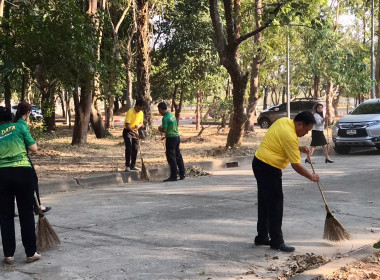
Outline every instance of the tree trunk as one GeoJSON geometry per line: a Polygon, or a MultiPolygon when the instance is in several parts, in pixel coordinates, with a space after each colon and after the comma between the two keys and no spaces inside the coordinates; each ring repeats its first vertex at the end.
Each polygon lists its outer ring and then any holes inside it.
{"type": "Polygon", "coordinates": [[[338,95],[333,97],[332,104],[334,111],[334,115],[337,116],[339,115],[338,109],[339,103],[341,93],[341,91],[338,95]]]}
{"type": "Polygon", "coordinates": [[[107,129],[112,128],[114,127],[113,114],[114,110],[112,109],[114,108],[115,96],[111,94],[107,96],[107,101],[105,104],[105,111],[106,117],[105,128],[107,129]]]}
{"type": "MultiPolygon", "coordinates": [[[[257,54],[254,55],[252,63],[252,67],[250,83],[250,92],[248,100],[247,115],[247,121],[245,127],[245,131],[254,131],[254,126],[256,119],[256,110],[257,102],[259,98],[259,75],[261,64],[261,47],[258,47],[257,54]]],[[[255,14],[256,28],[260,28],[262,19],[262,0],[255,0],[255,14]]],[[[262,41],[262,34],[261,32],[254,35],[254,43],[256,46],[260,46],[262,41]]]]}
{"type": "Polygon", "coordinates": [[[54,85],[55,81],[47,82],[45,77],[43,68],[39,65],[35,69],[36,85],[41,93],[41,107],[44,118],[44,121],[47,133],[50,133],[55,130],[55,110],[54,89],[54,85]]]}
{"type": "Polygon", "coordinates": [[[335,115],[333,111],[333,103],[332,105],[334,95],[337,89],[337,87],[334,88],[334,86],[332,81],[331,78],[326,86],[326,115],[328,118],[328,125],[331,125],[335,117],[335,115]]]}
{"type": "Polygon", "coordinates": [[[200,105],[201,101],[201,93],[200,89],[198,89],[196,95],[196,130],[198,130],[200,129],[201,119],[202,116],[201,115],[200,105]]]}
{"type": "Polygon", "coordinates": [[[91,107],[90,120],[89,120],[94,131],[95,135],[97,139],[105,138],[106,134],[106,131],[103,122],[103,120],[100,109],[99,108],[97,100],[95,97],[92,97],[91,107]]]}
{"type": "Polygon", "coordinates": [[[248,80],[247,76],[242,73],[238,76],[231,75],[231,79],[233,83],[233,105],[234,109],[232,117],[231,126],[227,139],[226,147],[229,148],[229,147],[234,148],[240,146],[242,141],[245,122],[247,121],[246,116],[244,113],[244,96],[248,80]]]}
{"type": "Polygon", "coordinates": [[[178,90],[179,85],[177,84],[175,84],[175,85],[172,97],[171,112],[175,111],[176,103],[176,98],[178,90]]]}
{"type": "Polygon", "coordinates": [[[268,88],[270,87],[266,86],[264,88],[264,92],[263,105],[263,109],[267,109],[268,105],[268,100],[267,102],[268,96],[268,88]]]}
{"type": "Polygon", "coordinates": [[[4,76],[3,81],[4,87],[4,91],[5,107],[9,109],[11,108],[11,84],[8,76],[4,76]]]}
{"type": "Polygon", "coordinates": [[[75,121],[72,140],[72,145],[81,144],[86,144],[87,142],[88,127],[90,119],[91,107],[92,103],[91,80],[87,79],[81,83],[81,91],[80,100],[79,98],[78,87],[74,92],[73,97],[74,95],[75,113],[75,121]]]}
{"type": "Polygon", "coordinates": [[[133,85],[132,80],[132,74],[130,70],[128,68],[127,73],[127,87],[126,98],[126,102],[127,110],[131,109],[133,104],[132,95],[133,90],[132,85],[133,85]]]}
{"type": "Polygon", "coordinates": [[[149,79],[151,67],[150,48],[149,16],[150,8],[148,0],[136,0],[137,8],[137,17],[136,21],[137,25],[137,55],[136,60],[137,92],[137,98],[143,100],[147,106],[144,106],[144,120],[145,128],[149,134],[152,122],[151,115],[150,106],[152,101],[150,93],[150,81],[149,79]]]}
{"type": "Polygon", "coordinates": [[[314,76],[314,80],[313,87],[314,93],[313,97],[315,98],[319,98],[320,96],[320,77],[318,76],[314,76]]]}
{"type": "Polygon", "coordinates": [[[66,118],[65,104],[65,100],[64,102],[65,98],[64,97],[66,93],[64,92],[66,91],[61,91],[57,93],[59,97],[61,102],[59,103],[61,103],[62,117],[65,118],[66,118]]]}

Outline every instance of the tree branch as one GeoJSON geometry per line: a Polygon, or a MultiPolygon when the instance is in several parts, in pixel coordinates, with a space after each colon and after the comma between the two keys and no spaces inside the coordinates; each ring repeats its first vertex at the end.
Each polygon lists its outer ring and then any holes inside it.
{"type": "Polygon", "coordinates": [[[236,44],[238,45],[242,42],[262,31],[268,27],[273,21],[280,11],[283,5],[287,4],[285,3],[278,3],[276,6],[276,7],[272,13],[270,13],[274,15],[273,19],[270,19],[265,22],[262,26],[258,28],[253,31],[241,36],[240,37],[236,39],[236,44]]]}
{"type": "Polygon", "coordinates": [[[223,32],[223,28],[219,12],[218,5],[218,0],[209,0],[210,8],[210,14],[215,33],[216,45],[220,58],[225,56],[224,55],[225,49],[227,45],[226,38],[223,32]]]}

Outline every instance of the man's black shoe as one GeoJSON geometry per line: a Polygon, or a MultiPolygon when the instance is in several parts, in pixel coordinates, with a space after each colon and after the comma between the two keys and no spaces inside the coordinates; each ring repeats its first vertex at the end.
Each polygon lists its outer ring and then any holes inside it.
{"type": "Polygon", "coordinates": [[[285,252],[291,252],[295,251],[295,247],[290,246],[285,243],[280,244],[282,245],[276,246],[272,246],[271,244],[270,248],[272,249],[279,250],[285,252]]]}
{"type": "Polygon", "coordinates": [[[254,244],[257,246],[269,246],[270,244],[270,243],[269,239],[260,240],[256,238],[255,237],[254,244]]]}
{"type": "Polygon", "coordinates": [[[177,181],[177,178],[169,178],[164,180],[162,181],[164,182],[177,181]]]}
{"type": "Polygon", "coordinates": [[[184,176],[180,176],[180,180],[184,180],[186,177],[186,175],[182,175],[184,176]]]}

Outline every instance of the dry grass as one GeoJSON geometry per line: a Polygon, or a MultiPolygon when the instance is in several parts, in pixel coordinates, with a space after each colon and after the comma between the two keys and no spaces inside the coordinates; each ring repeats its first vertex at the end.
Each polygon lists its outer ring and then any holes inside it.
{"type": "MultiPolygon", "coordinates": [[[[124,170],[124,144],[122,136],[122,126],[117,126],[109,132],[112,135],[104,139],[96,139],[94,133],[89,133],[88,138],[88,144],[77,146],[71,146],[72,130],[67,128],[68,127],[59,123],[55,136],[47,139],[38,140],[39,152],[30,155],[41,181],[48,180],[55,178],[75,177],[86,176],[92,174],[106,173],[124,170]]],[[[205,129],[200,138],[197,138],[198,131],[195,130],[195,125],[190,126],[180,126],[179,130],[181,138],[181,150],[185,163],[190,162],[205,161],[217,158],[236,156],[242,156],[253,155],[262,139],[265,134],[266,130],[257,128],[255,132],[250,133],[244,136],[243,142],[241,147],[236,149],[225,149],[228,130],[218,133],[215,125],[205,129]]],[[[144,140],[142,144],[143,154],[145,164],[148,168],[167,165],[164,150],[164,145],[158,134],[155,138],[144,140]]],[[[306,145],[310,143],[310,137],[307,136],[300,139],[300,145],[306,145]]]]}

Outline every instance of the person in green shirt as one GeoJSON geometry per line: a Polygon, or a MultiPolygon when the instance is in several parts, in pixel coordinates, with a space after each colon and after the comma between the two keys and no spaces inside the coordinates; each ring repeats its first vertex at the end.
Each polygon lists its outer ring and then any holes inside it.
{"type": "MultiPolygon", "coordinates": [[[[22,101],[18,104],[14,122],[20,123],[24,125],[29,129],[29,127],[26,121],[29,119],[32,110],[32,106],[28,103],[26,101],[22,101]]],[[[52,209],[50,208],[52,207],[45,207],[45,206],[41,204],[39,192],[38,181],[38,177],[35,169],[31,160],[30,159],[28,155],[27,155],[34,173],[34,179],[33,181],[36,195],[39,205],[35,202],[34,209],[35,215],[38,215],[38,207],[41,207],[42,212],[45,213],[52,209]]]]}
{"type": "Polygon", "coordinates": [[[158,110],[161,116],[163,116],[162,121],[162,125],[158,127],[158,130],[163,133],[165,133],[166,141],[165,143],[166,147],[166,157],[170,167],[170,177],[163,181],[177,181],[177,165],[179,170],[180,180],[185,179],[186,175],[184,163],[180,150],[180,138],[178,133],[178,129],[176,117],[171,113],[167,109],[167,104],[163,102],[158,104],[158,110]]]}
{"type": "Polygon", "coordinates": [[[0,205],[0,219],[1,233],[4,257],[4,263],[11,265],[14,263],[14,255],[16,247],[14,217],[14,209],[15,211],[14,198],[16,197],[18,212],[19,212],[22,240],[27,258],[27,262],[33,262],[40,259],[41,255],[36,252],[36,244],[35,225],[33,209],[34,199],[33,172],[32,168],[27,156],[27,149],[31,151],[37,151],[37,146],[28,129],[25,125],[18,123],[11,123],[12,115],[9,108],[0,107],[0,205]]]}

